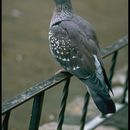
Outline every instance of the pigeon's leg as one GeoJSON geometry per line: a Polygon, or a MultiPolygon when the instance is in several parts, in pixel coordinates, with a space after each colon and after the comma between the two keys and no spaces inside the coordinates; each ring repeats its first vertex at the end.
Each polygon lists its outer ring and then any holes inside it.
{"type": "Polygon", "coordinates": [[[66,71],[66,70],[62,68],[63,69],[59,69],[56,73],[55,71],[55,75],[59,73],[68,73],[68,71],[66,71]]]}

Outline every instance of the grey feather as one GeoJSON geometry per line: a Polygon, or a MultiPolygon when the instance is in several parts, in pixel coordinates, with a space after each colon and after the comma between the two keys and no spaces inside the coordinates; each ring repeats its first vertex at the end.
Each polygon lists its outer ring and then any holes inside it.
{"type": "MultiPolygon", "coordinates": [[[[94,30],[90,24],[79,16],[73,13],[70,3],[70,2],[66,4],[64,3],[56,6],[60,9],[62,10],[60,11],[56,8],[50,24],[49,36],[50,48],[52,52],[53,55],[63,68],[69,72],[74,75],[87,85],[88,87],[89,92],[100,111],[106,114],[115,112],[115,106],[109,94],[109,90],[113,90],[111,88],[104,69],[101,57],[100,50],[97,38],[95,33],[94,30]]],[[[65,2],[70,1],[68,0],[65,2]]],[[[60,0],[55,0],[58,1],[60,0]]]]}

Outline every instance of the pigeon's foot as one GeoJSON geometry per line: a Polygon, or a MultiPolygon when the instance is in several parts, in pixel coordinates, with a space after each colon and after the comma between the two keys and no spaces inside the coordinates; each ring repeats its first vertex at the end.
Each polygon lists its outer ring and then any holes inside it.
{"type": "Polygon", "coordinates": [[[55,75],[59,73],[68,73],[68,71],[66,71],[66,70],[62,68],[63,69],[59,69],[56,73],[55,71],[55,75]]]}

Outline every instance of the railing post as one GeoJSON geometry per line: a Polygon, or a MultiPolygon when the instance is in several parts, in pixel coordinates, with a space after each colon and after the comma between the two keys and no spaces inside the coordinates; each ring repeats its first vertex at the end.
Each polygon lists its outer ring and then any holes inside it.
{"type": "Polygon", "coordinates": [[[122,99],[121,103],[125,103],[126,95],[128,88],[128,73],[127,71],[126,80],[124,86],[125,87],[124,90],[122,99]]]}
{"type": "Polygon", "coordinates": [[[61,102],[61,109],[59,114],[58,123],[57,130],[62,130],[62,126],[64,121],[64,116],[66,105],[68,95],[70,80],[70,76],[66,81],[66,83],[63,90],[63,96],[61,102]]]}
{"type": "Polygon", "coordinates": [[[8,124],[10,115],[10,111],[9,111],[4,115],[3,115],[2,128],[2,130],[8,130],[8,124]]]}
{"type": "Polygon", "coordinates": [[[111,85],[112,84],[112,80],[114,73],[116,62],[117,57],[118,53],[118,51],[114,51],[116,52],[113,54],[111,65],[109,72],[110,73],[109,77],[109,81],[111,85]]]}
{"type": "Polygon", "coordinates": [[[40,93],[40,94],[35,96],[34,99],[32,110],[32,113],[30,123],[29,130],[38,130],[40,121],[41,114],[43,101],[44,97],[44,92],[40,93]]]}
{"type": "Polygon", "coordinates": [[[84,98],[84,104],[82,112],[81,123],[80,130],[83,130],[84,128],[86,117],[88,108],[88,104],[89,102],[90,96],[88,92],[88,90],[84,98]]]}

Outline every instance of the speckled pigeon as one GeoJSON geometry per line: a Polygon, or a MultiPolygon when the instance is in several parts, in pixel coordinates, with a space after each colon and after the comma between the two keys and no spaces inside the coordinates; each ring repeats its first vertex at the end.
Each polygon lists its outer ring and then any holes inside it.
{"type": "Polygon", "coordinates": [[[51,53],[64,69],[73,75],[74,75],[84,83],[87,88],[89,93],[94,101],[99,110],[104,114],[113,113],[116,111],[114,102],[112,100],[109,94],[109,90],[113,91],[112,90],[110,85],[105,71],[103,65],[99,46],[97,38],[93,28],[92,27],[89,23],[79,16],[75,14],[72,8],[71,1],[69,0],[54,0],[56,5],[53,14],[50,25],[49,32],[49,40],[51,53]]]}

